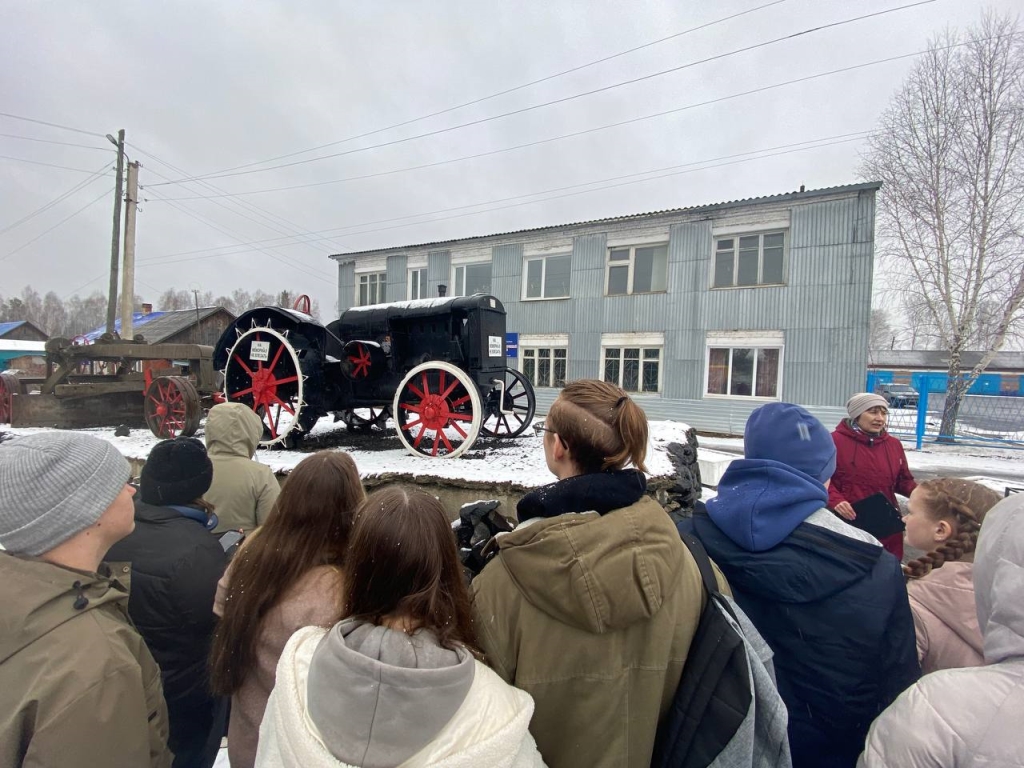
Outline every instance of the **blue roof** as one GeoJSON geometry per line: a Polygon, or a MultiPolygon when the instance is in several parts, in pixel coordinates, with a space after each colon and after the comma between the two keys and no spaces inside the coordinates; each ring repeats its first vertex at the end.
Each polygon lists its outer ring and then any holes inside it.
{"type": "MultiPolygon", "coordinates": [[[[133,323],[133,332],[138,332],[140,328],[152,321],[165,316],[168,312],[157,311],[146,314],[139,312],[133,314],[132,325],[133,323]]],[[[83,335],[91,343],[96,342],[106,331],[106,326],[103,325],[83,335]]],[[[121,319],[119,317],[115,319],[114,330],[120,335],[121,323],[121,319]]]]}
{"type": "Polygon", "coordinates": [[[24,324],[25,322],[24,320],[20,321],[6,322],[0,323],[0,336],[2,336],[24,324]]]}

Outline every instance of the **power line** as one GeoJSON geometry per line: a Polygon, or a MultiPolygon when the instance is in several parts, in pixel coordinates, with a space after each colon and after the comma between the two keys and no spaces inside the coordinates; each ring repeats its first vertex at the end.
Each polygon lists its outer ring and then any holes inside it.
{"type": "Polygon", "coordinates": [[[64,142],[12,134],[0,133],[0,137],[56,145],[92,149],[107,152],[111,151],[109,147],[103,147],[70,142],[64,142]]]}
{"type": "Polygon", "coordinates": [[[703,64],[769,46],[828,29],[934,2],[936,0],[919,0],[912,3],[810,28],[667,69],[560,98],[443,128],[332,154],[265,167],[231,172],[207,174],[189,178],[175,180],[152,186],[159,186],[197,180],[232,177],[266,172],[364,152],[446,133],[539,109],[627,86],[703,64]]]}
{"type": "MultiPolygon", "coordinates": [[[[811,146],[799,146],[813,142],[802,142],[797,145],[785,145],[793,148],[772,152],[765,150],[756,150],[762,154],[752,157],[748,157],[721,162],[714,160],[697,161],[664,169],[659,169],[602,180],[597,180],[541,192],[530,193],[513,197],[417,214],[355,225],[350,225],[349,229],[375,224],[421,217],[438,213],[528,197],[586,186],[591,187],[599,183],[603,186],[532,200],[475,211],[392,226],[347,233],[349,237],[392,230],[420,224],[426,224],[499,211],[531,204],[547,202],[583,194],[621,187],[711,169],[735,165],[748,162],[817,149],[862,140],[872,132],[870,130],[837,137],[833,141],[818,140],[811,146]],[[655,176],[614,184],[607,182],[678,168],[686,168],[655,176]]],[[[234,255],[242,252],[224,253],[166,261],[161,261],[158,265],[164,265],[234,255]]],[[[722,160],[738,157],[733,155],[717,159],[722,160]]],[[[754,153],[748,152],[739,155],[749,155],[754,153]]],[[[161,258],[177,254],[168,254],[161,258]]]]}
{"type": "MultiPolygon", "coordinates": [[[[316,235],[324,235],[328,233],[363,234],[363,232],[350,233],[349,230],[380,224],[406,220],[471,208],[573,189],[682,168],[798,147],[817,148],[808,145],[829,146],[842,140],[858,139],[870,135],[873,131],[866,130],[781,145],[695,161],[612,177],[597,179],[566,186],[446,208],[332,228],[310,233],[316,235]]],[[[239,247],[233,245],[169,253],[150,258],[154,260],[239,247]]],[[[275,238],[267,240],[253,241],[241,245],[250,245],[277,242],[286,238],[275,238]]],[[[286,243],[281,246],[302,244],[306,243],[286,243]]],[[[243,251],[217,255],[234,255],[243,251]]],[[[325,236],[318,240],[329,240],[325,236]]]]}
{"type": "Polygon", "coordinates": [[[672,40],[788,1],[789,0],[773,0],[773,1],[705,23],[586,63],[475,99],[400,122],[335,141],[305,149],[216,171],[214,173],[218,174],[264,164],[324,149],[422,121],[509,94],[628,55],[628,54],[672,40]]]}
{"type": "Polygon", "coordinates": [[[109,196],[114,190],[113,186],[81,208],[77,210],[37,236],[10,252],[0,258],[1,262],[14,255],[62,225],[99,201],[103,198],[109,196]]]}
{"type": "Polygon", "coordinates": [[[52,207],[92,183],[103,174],[111,168],[108,162],[89,177],[81,181],[65,192],[39,208],[0,230],[0,235],[5,233],[28,221],[52,207]]]}
{"type": "Polygon", "coordinates": [[[91,171],[84,169],[74,168],[57,164],[55,164],[10,156],[0,155],[0,159],[22,162],[42,166],[66,170],[84,173],[92,173],[91,171]]]}
{"type": "Polygon", "coordinates": [[[4,117],[47,126],[82,134],[101,138],[105,138],[105,134],[101,133],[63,125],[28,117],[8,113],[0,112],[0,117],[4,117]]]}

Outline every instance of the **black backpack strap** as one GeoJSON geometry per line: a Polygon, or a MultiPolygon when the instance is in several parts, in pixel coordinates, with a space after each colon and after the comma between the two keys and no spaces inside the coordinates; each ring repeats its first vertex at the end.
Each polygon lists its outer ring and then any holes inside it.
{"type": "Polygon", "coordinates": [[[719,594],[719,590],[713,567],[704,547],[697,537],[684,533],[680,533],[681,538],[698,566],[705,589],[709,595],[719,594]]]}

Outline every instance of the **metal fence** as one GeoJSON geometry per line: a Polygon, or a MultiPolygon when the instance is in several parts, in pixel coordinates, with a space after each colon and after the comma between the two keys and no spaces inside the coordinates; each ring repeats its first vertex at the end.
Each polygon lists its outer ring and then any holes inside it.
{"type": "Polygon", "coordinates": [[[941,425],[946,397],[945,393],[934,393],[922,388],[916,408],[890,408],[888,430],[892,434],[904,439],[914,440],[919,450],[925,442],[954,442],[958,444],[1024,449],[1024,397],[992,395],[966,395],[961,405],[954,435],[941,434],[941,425]]]}

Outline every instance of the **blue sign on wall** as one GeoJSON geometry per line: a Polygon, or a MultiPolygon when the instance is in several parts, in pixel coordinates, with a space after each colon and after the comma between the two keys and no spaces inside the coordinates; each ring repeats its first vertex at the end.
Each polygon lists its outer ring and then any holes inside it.
{"type": "Polygon", "coordinates": [[[517,333],[507,332],[506,335],[506,356],[509,358],[518,358],[519,334],[517,333]]]}

